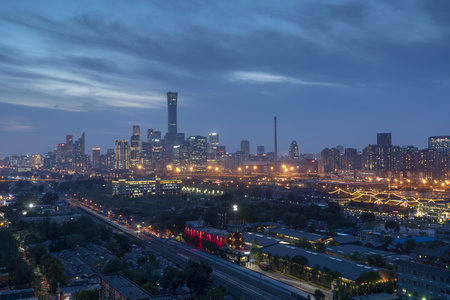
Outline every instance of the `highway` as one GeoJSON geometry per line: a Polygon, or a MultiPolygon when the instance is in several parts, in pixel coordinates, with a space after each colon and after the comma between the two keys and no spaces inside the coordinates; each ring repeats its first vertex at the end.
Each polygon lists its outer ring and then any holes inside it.
{"type": "Polygon", "coordinates": [[[250,270],[219,258],[218,257],[187,245],[170,239],[165,239],[154,236],[147,233],[138,232],[114,221],[109,219],[104,215],[94,211],[78,202],[70,201],[72,205],[76,205],[83,210],[93,216],[112,226],[146,242],[146,247],[151,251],[162,256],[168,260],[183,266],[187,263],[189,259],[204,260],[208,262],[213,269],[212,277],[217,285],[225,285],[229,294],[244,299],[265,299],[269,300],[288,299],[307,299],[308,293],[293,286],[276,280],[267,276],[262,273],[250,270]]]}

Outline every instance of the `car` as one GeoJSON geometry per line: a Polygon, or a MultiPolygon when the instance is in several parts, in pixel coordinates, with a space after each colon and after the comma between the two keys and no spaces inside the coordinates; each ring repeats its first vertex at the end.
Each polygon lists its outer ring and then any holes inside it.
{"type": "Polygon", "coordinates": [[[270,264],[264,263],[260,263],[259,265],[260,269],[264,271],[268,271],[272,270],[272,266],[270,264]]]}

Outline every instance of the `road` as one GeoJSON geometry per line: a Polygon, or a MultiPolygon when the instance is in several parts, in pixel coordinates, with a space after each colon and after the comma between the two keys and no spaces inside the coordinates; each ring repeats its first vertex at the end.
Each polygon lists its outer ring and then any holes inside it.
{"type": "MultiPolygon", "coordinates": [[[[287,277],[283,278],[282,274],[262,272],[256,272],[259,270],[251,270],[221,259],[214,255],[205,252],[191,246],[168,239],[161,238],[145,233],[141,233],[109,219],[103,214],[96,212],[80,203],[72,201],[71,203],[76,205],[80,208],[110,225],[146,242],[146,247],[151,251],[162,256],[168,260],[183,266],[187,263],[189,259],[204,260],[208,262],[213,269],[212,277],[216,284],[226,286],[229,293],[234,296],[244,299],[265,299],[269,300],[288,299],[306,299],[307,296],[306,289],[311,290],[311,286],[287,277]],[[297,297],[291,296],[293,292],[297,297]],[[285,282],[279,282],[280,279],[285,282]]],[[[325,290],[321,290],[325,293],[327,299],[331,299],[331,293],[325,290]]]]}

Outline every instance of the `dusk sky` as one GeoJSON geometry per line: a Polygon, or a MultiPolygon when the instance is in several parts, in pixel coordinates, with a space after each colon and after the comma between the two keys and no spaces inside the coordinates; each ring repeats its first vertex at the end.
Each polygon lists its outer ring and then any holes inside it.
{"type": "Polygon", "coordinates": [[[65,134],[73,134],[76,139],[86,132],[86,153],[91,154],[91,147],[102,147],[101,153],[114,146],[115,140],[131,138],[133,124],[140,125],[143,140],[148,127],[167,133],[167,91],[178,92],[178,131],[190,136],[217,132],[229,153],[238,150],[241,140],[250,140],[251,153],[256,153],[256,146],[264,145],[267,152],[273,151],[273,116],[278,118],[278,149],[280,155],[286,153],[292,140],[296,140],[302,153],[316,153],[327,147],[341,146],[361,149],[376,142],[376,132],[392,132],[393,144],[426,147],[429,135],[450,135],[450,1],[316,1],[78,1],[1,1],[0,9],[0,158],[15,154],[43,154],[54,149],[57,143],[65,142],[65,134]]]}

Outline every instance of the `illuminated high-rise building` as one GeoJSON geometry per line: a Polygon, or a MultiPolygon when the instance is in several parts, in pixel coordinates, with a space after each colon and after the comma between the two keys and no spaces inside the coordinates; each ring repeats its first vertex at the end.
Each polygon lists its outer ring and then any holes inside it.
{"type": "Polygon", "coordinates": [[[93,168],[97,168],[99,167],[99,163],[100,151],[102,149],[95,147],[97,148],[92,148],[92,162],[93,168]]]}
{"type": "Polygon", "coordinates": [[[111,148],[112,149],[107,149],[106,154],[106,160],[105,165],[106,169],[111,170],[115,168],[115,150],[111,148]]]}
{"type": "Polygon", "coordinates": [[[440,151],[450,151],[450,136],[432,136],[428,138],[428,148],[430,149],[434,149],[440,151]]]}
{"type": "Polygon", "coordinates": [[[75,142],[74,149],[74,156],[80,156],[85,155],[85,133],[83,132],[81,137],[75,142]]]}
{"type": "Polygon", "coordinates": [[[66,155],[72,157],[73,155],[73,135],[66,135],[66,155]]]}
{"type": "Polygon", "coordinates": [[[291,142],[289,149],[289,156],[290,160],[295,162],[299,161],[299,151],[297,142],[295,140],[291,142]]]}
{"type": "Polygon", "coordinates": [[[219,144],[219,135],[216,133],[210,133],[209,136],[209,143],[208,154],[213,157],[217,156],[217,151],[219,144]]]}
{"type": "Polygon", "coordinates": [[[130,143],[130,161],[131,167],[133,167],[140,164],[141,160],[141,147],[140,132],[140,128],[138,125],[134,125],[133,128],[133,135],[131,136],[130,143]]]}
{"type": "Polygon", "coordinates": [[[150,143],[151,143],[153,135],[153,129],[148,129],[147,132],[147,142],[150,143]]]}
{"type": "Polygon", "coordinates": [[[194,172],[202,172],[206,171],[207,167],[207,141],[206,137],[200,136],[191,136],[186,139],[185,143],[183,144],[187,151],[187,160],[186,167],[190,169],[192,167],[194,172]]]}
{"type": "Polygon", "coordinates": [[[178,93],[176,92],[169,92],[167,93],[168,115],[168,129],[167,138],[168,140],[166,141],[169,146],[171,146],[175,144],[177,139],[177,132],[178,134],[177,127],[177,99],[178,93]]]}
{"type": "Polygon", "coordinates": [[[152,153],[153,151],[151,142],[142,142],[141,145],[141,154],[142,162],[145,167],[150,167],[152,164],[152,153]]]}
{"type": "Polygon", "coordinates": [[[129,169],[130,167],[130,156],[129,151],[130,153],[130,148],[127,140],[118,140],[116,141],[115,150],[115,161],[116,169],[122,170],[123,169],[129,169]]]}

